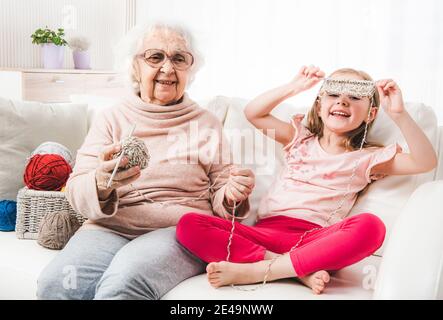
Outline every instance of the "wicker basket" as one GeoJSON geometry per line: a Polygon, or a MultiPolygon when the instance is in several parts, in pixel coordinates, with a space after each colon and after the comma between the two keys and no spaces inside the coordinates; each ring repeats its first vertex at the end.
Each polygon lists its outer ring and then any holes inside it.
{"type": "Polygon", "coordinates": [[[64,210],[69,212],[76,217],[81,224],[84,222],[85,218],[73,210],[67,200],[64,192],[54,191],[41,191],[29,189],[26,187],[20,189],[17,196],[17,210],[16,233],[18,239],[37,239],[38,237],[39,226],[42,219],[47,213],[60,211],[64,210]]]}

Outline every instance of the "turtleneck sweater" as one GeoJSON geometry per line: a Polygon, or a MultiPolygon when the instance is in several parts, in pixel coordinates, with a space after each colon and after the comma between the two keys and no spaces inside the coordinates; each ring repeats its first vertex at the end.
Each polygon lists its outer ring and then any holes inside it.
{"type": "MultiPolygon", "coordinates": [[[[146,103],[137,96],[129,96],[116,106],[104,110],[96,116],[83,144],[77,153],[75,165],[66,186],[66,196],[73,209],[88,219],[83,225],[81,229],[94,228],[108,230],[129,238],[134,238],[152,230],[176,225],[182,215],[188,212],[194,212],[228,218],[231,210],[225,205],[224,195],[232,160],[229,144],[223,133],[220,121],[210,112],[200,107],[186,95],[177,104],[165,106],[146,103]],[[141,176],[131,184],[115,189],[105,201],[99,201],[96,184],[95,171],[99,163],[99,156],[105,146],[118,142],[128,135],[134,123],[136,127],[133,135],[144,142],[149,152],[150,158],[148,167],[141,171],[141,176]]],[[[249,210],[249,201],[244,201],[236,208],[236,215],[240,217],[245,216],[249,210]]]]}

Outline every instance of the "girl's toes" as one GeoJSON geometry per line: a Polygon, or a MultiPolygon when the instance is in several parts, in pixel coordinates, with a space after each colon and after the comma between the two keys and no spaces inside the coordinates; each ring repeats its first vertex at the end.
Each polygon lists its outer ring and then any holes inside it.
{"type": "Polygon", "coordinates": [[[318,290],[319,294],[323,292],[325,288],[324,286],[319,286],[321,287],[317,287],[317,292],[318,290]]]}
{"type": "Polygon", "coordinates": [[[319,290],[324,290],[325,286],[325,284],[323,283],[318,283],[320,284],[315,284],[314,287],[319,290]]]}
{"type": "Polygon", "coordinates": [[[217,263],[211,262],[213,263],[208,264],[206,268],[207,273],[209,274],[214,273],[218,271],[217,263]]]}
{"type": "Polygon", "coordinates": [[[322,280],[326,283],[328,283],[330,281],[330,277],[328,273],[326,271],[322,276],[322,280]]]}

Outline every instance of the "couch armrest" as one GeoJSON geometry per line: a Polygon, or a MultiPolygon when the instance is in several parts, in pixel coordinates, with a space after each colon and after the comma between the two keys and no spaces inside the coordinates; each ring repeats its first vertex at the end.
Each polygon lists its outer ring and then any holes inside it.
{"type": "Polygon", "coordinates": [[[423,184],[412,194],[395,223],[385,250],[375,285],[374,299],[436,299],[441,298],[440,280],[443,262],[443,179],[423,184]]]}

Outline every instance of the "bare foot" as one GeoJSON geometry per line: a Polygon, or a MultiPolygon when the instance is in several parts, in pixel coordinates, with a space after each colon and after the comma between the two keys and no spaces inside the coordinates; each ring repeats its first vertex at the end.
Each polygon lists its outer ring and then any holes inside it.
{"type": "Polygon", "coordinates": [[[329,283],[330,279],[329,273],[326,271],[322,270],[313,273],[304,277],[300,277],[296,278],[299,279],[302,283],[311,288],[314,293],[317,294],[321,294],[325,288],[326,284],[329,283]]]}
{"type": "Polygon", "coordinates": [[[220,262],[213,262],[209,264],[206,269],[207,273],[208,280],[211,285],[216,288],[227,285],[236,284],[250,284],[259,282],[263,281],[264,276],[265,268],[262,262],[254,263],[232,263],[224,261],[220,262]]]}

